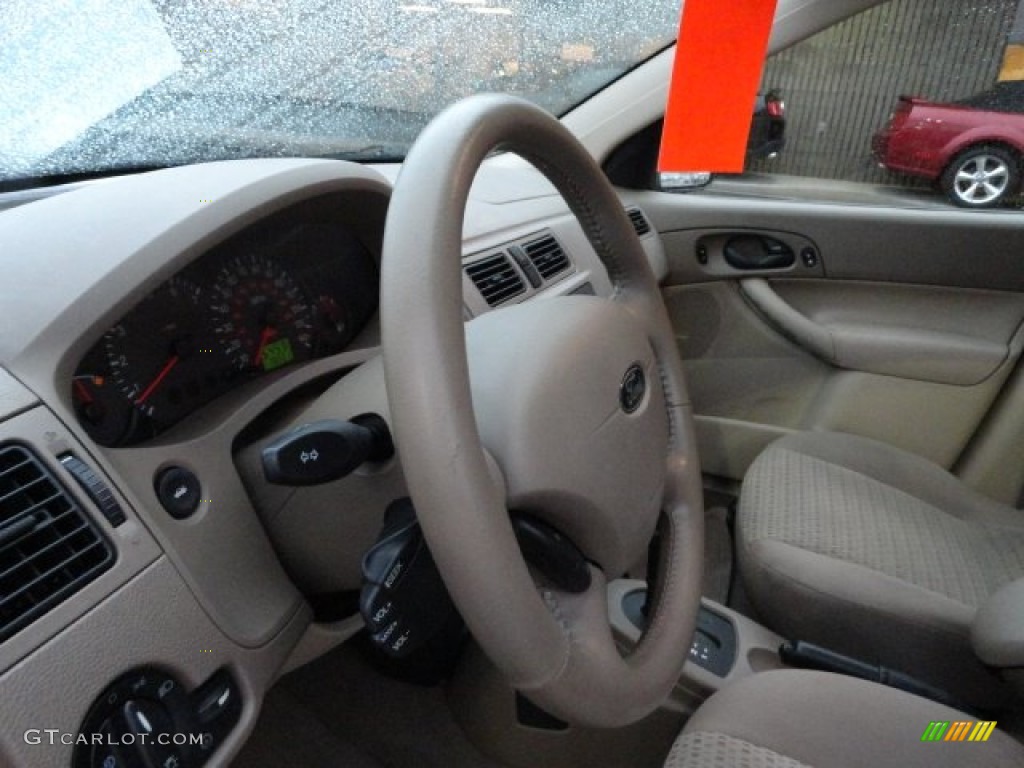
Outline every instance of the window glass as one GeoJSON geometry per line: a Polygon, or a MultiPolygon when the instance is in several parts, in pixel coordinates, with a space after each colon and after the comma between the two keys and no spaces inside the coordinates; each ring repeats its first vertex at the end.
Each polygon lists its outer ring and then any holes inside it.
{"type": "Polygon", "coordinates": [[[400,159],[423,126],[446,105],[477,91],[500,91],[520,95],[559,115],[675,40],[681,0],[235,0],[180,2],[173,0],[1,0],[0,13],[0,185],[56,177],[244,157],[322,156],[355,159],[400,159]]]}
{"type": "MultiPolygon", "coordinates": [[[[719,180],[715,185],[754,184],[766,173],[840,182],[859,182],[861,189],[849,184],[817,184],[814,193],[843,200],[892,201],[913,205],[985,208],[1019,205],[1020,167],[1024,142],[1024,3],[1016,0],[890,0],[768,58],[753,123],[745,178],[719,180]]],[[[808,188],[807,181],[792,180],[792,189],[808,188]]],[[[786,182],[773,176],[773,186],[786,182]]]]}

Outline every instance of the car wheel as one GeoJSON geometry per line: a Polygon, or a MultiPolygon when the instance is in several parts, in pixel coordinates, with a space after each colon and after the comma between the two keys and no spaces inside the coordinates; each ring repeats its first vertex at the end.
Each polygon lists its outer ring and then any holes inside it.
{"type": "Polygon", "coordinates": [[[1019,183],[1019,163],[1015,154],[1001,147],[982,145],[967,149],[955,158],[942,175],[940,185],[953,203],[961,207],[974,208],[988,208],[1001,205],[1009,195],[1016,191],[1019,183]]]}

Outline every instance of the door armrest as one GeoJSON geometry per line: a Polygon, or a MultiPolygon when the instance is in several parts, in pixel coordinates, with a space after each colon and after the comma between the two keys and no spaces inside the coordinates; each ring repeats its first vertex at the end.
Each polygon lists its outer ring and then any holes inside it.
{"type": "Polygon", "coordinates": [[[974,651],[985,664],[999,668],[1024,667],[1024,577],[1008,584],[999,590],[978,610],[971,628],[971,641],[974,651]]]}

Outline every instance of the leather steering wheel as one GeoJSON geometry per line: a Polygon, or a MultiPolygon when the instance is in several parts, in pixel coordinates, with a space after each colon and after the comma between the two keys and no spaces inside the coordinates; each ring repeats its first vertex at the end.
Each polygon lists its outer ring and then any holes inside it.
{"type": "Polygon", "coordinates": [[[435,117],[410,151],[394,189],[387,218],[382,261],[382,328],[386,381],[397,449],[426,539],[453,598],[478,643],[516,689],[561,718],[591,726],[620,726],[647,715],[666,699],[686,659],[699,606],[703,545],[702,489],[690,406],[674,337],[654,276],[617,195],[591,156],[559,122],[533,104],[509,96],[485,95],[468,98],[435,117]],[[563,296],[492,311],[467,324],[463,321],[462,230],[469,188],[485,156],[497,149],[516,152],[537,167],[561,193],[608,272],[614,287],[612,297],[563,296]],[[573,541],[587,558],[592,577],[589,589],[576,595],[545,583],[523,560],[509,520],[509,510],[524,511],[549,523],[573,541]],[[608,620],[606,582],[641,562],[660,518],[663,546],[651,617],[639,645],[625,658],[618,650],[608,620]]]}

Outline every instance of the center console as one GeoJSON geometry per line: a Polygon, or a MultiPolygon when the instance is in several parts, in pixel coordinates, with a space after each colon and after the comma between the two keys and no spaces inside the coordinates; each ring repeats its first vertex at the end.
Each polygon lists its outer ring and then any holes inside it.
{"type": "MultiPolygon", "coordinates": [[[[682,673],[669,699],[655,713],[624,729],[589,729],[561,722],[509,687],[501,674],[476,646],[471,644],[450,683],[449,704],[466,735],[486,754],[513,768],[532,768],[537,765],[559,768],[588,763],[603,765],[660,766],[689,715],[709,696],[732,681],[752,674],[784,666],[777,652],[784,639],[750,619],[714,601],[702,599],[695,632],[682,673]]],[[[647,588],[643,580],[615,580],[608,586],[608,615],[622,654],[628,654],[640,640],[645,624],[643,612],[647,588]]]]}
{"type": "MultiPolygon", "coordinates": [[[[675,692],[680,704],[689,709],[695,708],[708,696],[728,684],[748,675],[785,666],[777,651],[785,639],[751,619],[709,599],[702,598],[694,638],[675,692]]],[[[646,600],[646,582],[621,578],[611,583],[608,592],[609,617],[622,649],[627,652],[639,641],[646,623],[642,608],[646,600]]]]}

